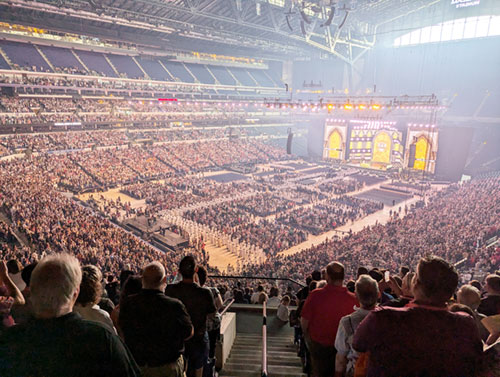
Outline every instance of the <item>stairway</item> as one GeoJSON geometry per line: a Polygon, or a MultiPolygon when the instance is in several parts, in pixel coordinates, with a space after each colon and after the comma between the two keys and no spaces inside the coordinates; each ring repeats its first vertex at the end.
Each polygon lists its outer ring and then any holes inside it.
{"type": "Polygon", "coordinates": [[[103,55],[105,59],[112,69],[117,76],[117,77],[121,77],[120,74],[120,73],[116,68],[115,66],[111,61],[106,54],[103,53],[102,55],[103,55]]]}
{"type": "Polygon", "coordinates": [[[204,66],[210,74],[215,81],[214,81],[216,85],[220,85],[220,83],[216,76],[213,73],[210,69],[208,65],[204,65],[204,66]]]}
{"type": "Polygon", "coordinates": [[[181,62],[182,65],[185,69],[193,78],[195,83],[200,83],[200,81],[198,79],[192,72],[188,67],[187,65],[181,62]]]}
{"type": "Polygon", "coordinates": [[[91,72],[90,70],[80,57],[76,52],[75,50],[71,49],[70,50],[74,56],[85,70],[90,73],[91,72]]]}
{"type": "Polygon", "coordinates": [[[54,72],[56,72],[54,65],[51,63],[47,57],[43,52],[37,45],[33,45],[38,52],[42,57],[44,60],[52,70],[54,72]]]}
{"type": "MultiPolygon", "coordinates": [[[[238,376],[251,377],[261,377],[262,336],[257,334],[250,334],[238,333],[230,353],[229,357],[219,375],[221,377],[234,377],[238,376]]],[[[307,377],[302,371],[302,367],[300,359],[297,355],[295,344],[293,344],[293,336],[285,335],[287,336],[268,336],[267,341],[268,377],[307,377]]]]}
{"type": "Polygon", "coordinates": [[[145,78],[147,79],[151,79],[149,75],[147,73],[139,63],[135,57],[133,56],[132,55],[132,59],[136,64],[142,72],[143,73],[145,78]]]}
{"type": "Polygon", "coordinates": [[[13,63],[12,62],[5,52],[0,48],[0,54],[11,68],[13,67],[13,63]]]}
{"type": "Polygon", "coordinates": [[[236,83],[236,85],[241,86],[242,86],[242,84],[231,71],[232,70],[230,70],[226,68],[226,69],[230,75],[234,80],[236,83]]]}

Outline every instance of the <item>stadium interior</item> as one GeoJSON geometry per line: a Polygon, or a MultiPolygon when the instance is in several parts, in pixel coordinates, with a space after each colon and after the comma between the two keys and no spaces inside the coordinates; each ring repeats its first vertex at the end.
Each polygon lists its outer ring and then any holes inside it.
{"type": "MultiPolygon", "coordinates": [[[[73,370],[71,350],[53,356],[63,367],[27,351],[19,368],[13,350],[30,350],[22,340],[44,318],[35,310],[41,298],[35,282],[30,302],[29,275],[38,278],[53,257],[69,253],[82,267],[83,279],[75,295],[82,295],[89,271],[96,271],[99,297],[88,305],[102,317],[92,317],[79,306],[79,316],[110,326],[106,331],[130,356],[127,373],[114,366],[102,375],[195,377],[494,376],[500,372],[500,0],[0,0],[0,261],[0,318],[0,376],[81,376],[73,370]],[[150,330],[132,332],[121,308],[149,289],[148,274],[158,261],[166,283],[160,293],[180,299],[195,337],[169,338],[159,345],[177,356],[153,359],[135,343],[150,330]],[[395,319],[390,329],[416,342],[410,346],[403,340],[392,349],[375,339],[385,316],[408,313],[407,320],[395,319]],[[193,293],[176,297],[172,285],[190,284],[203,286],[202,269],[218,315],[214,316],[193,293]],[[421,328],[429,306],[458,316],[436,329],[421,328]],[[429,296],[447,286],[443,265],[459,278],[439,307],[429,296]],[[180,271],[192,256],[197,267],[191,279],[180,271]],[[473,332],[446,337],[474,319],[473,332]],[[371,305],[364,303],[372,281],[378,295],[371,305]],[[167,369],[180,360],[185,367],[175,371],[167,369]],[[436,358],[450,359],[437,368],[436,358]],[[348,317],[351,331],[343,328],[348,317]]],[[[159,315],[153,310],[149,322],[152,327],[159,315]]]]}

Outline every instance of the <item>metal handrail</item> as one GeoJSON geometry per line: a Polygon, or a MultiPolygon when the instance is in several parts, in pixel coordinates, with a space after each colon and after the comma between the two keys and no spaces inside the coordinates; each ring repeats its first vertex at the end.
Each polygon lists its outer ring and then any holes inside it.
{"type": "MultiPolygon", "coordinates": [[[[222,317],[227,311],[230,307],[235,301],[236,300],[232,299],[228,300],[230,299],[226,300],[226,302],[229,301],[229,302],[224,308],[222,312],[220,312],[220,316],[222,317]]],[[[224,303],[225,305],[225,302],[224,303]]]]}
{"type": "Polygon", "coordinates": [[[305,287],[306,285],[295,280],[288,278],[275,278],[271,277],[253,276],[245,276],[225,275],[208,275],[208,278],[230,279],[245,279],[266,280],[272,280],[277,281],[275,280],[284,281],[288,281],[298,285],[302,287],[305,287]]]}
{"type": "Polygon", "coordinates": [[[263,377],[267,377],[268,373],[267,368],[267,318],[266,307],[266,303],[264,300],[263,305],[263,316],[262,337],[262,365],[261,370],[262,368],[261,375],[263,377]]]}

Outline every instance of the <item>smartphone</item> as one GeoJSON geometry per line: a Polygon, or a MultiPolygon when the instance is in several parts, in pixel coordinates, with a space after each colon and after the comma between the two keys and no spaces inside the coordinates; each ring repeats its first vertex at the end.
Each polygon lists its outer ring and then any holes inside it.
{"type": "Polygon", "coordinates": [[[389,271],[385,271],[384,276],[384,278],[385,282],[389,282],[390,280],[390,273],[389,271]]]}

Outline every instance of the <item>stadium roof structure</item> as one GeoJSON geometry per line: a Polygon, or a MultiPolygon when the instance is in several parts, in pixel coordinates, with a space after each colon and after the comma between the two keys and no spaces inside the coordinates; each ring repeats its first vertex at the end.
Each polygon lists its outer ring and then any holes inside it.
{"type": "MultiPolygon", "coordinates": [[[[162,47],[203,52],[226,53],[277,59],[318,56],[328,57],[335,56],[351,64],[375,45],[378,31],[391,24],[417,18],[426,11],[440,9],[446,11],[455,7],[447,0],[201,0],[0,0],[0,20],[56,30],[162,47]]],[[[482,0],[487,3],[496,0],[482,0]]]]}

